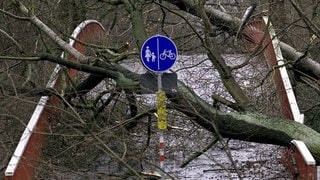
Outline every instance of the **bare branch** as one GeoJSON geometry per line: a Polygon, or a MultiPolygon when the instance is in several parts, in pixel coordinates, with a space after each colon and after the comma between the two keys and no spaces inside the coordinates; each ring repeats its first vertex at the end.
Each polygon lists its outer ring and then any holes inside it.
{"type": "Polygon", "coordinates": [[[23,52],[23,50],[21,46],[19,44],[14,38],[4,31],[5,30],[0,29],[0,33],[4,34],[7,38],[11,40],[18,48],[20,52],[23,52]]]}
{"type": "Polygon", "coordinates": [[[79,62],[84,63],[88,63],[88,61],[89,59],[74,48],[68,43],[64,41],[51,29],[33,14],[29,11],[27,7],[26,7],[20,2],[15,1],[15,3],[18,8],[25,16],[30,17],[27,19],[35,25],[48,36],[49,36],[51,40],[52,40],[64,50],[76,58],[79,62]]]}

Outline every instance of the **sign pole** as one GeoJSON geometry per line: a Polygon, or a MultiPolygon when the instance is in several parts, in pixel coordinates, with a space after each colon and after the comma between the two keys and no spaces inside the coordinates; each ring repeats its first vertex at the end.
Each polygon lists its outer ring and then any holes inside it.
{"type": "Polygon", "coordinates": [[[165,160],[164,153],[165,144],[164,137],[164,132],[167,128],[166,100],[166,94],[162,86],[162,76],[164,72],[168,70],[173,66],[176,61],[178,54],[177,48],[173,41],[169,38],[165,36],[160,35],[156,35],[147,39],[142,46],[140,51],[140,56],[142,64],[149,70],[157,74],[158,91],[156,93],[157,114],[158,118],[159,140],[160,160],[160,167],[163,171],[164,167],[164,158],[165,160]]]}
{"type": "Polygon", "coordinates": [[[164,169],[164,162],[165,158],[164,154],[165,150],[164,151],[165,146],[164,135],[164,130],[168,129],[167,128],[166,109],[166,95],[164,91],[162,89],[162,73],[158,73],[157,77],[158,85],[158,90],[156,94],[157,106],[158,123],[159,135],[159,149],[160,159],[159,157],[160,163],[160,168],[163,169],[164,169]]]}

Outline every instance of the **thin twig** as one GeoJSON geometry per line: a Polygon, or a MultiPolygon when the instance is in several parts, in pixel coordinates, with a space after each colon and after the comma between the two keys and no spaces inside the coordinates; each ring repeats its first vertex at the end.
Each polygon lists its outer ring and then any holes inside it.
{"type": "Polygon", "coordinates": [[[199,151],[197,151],[190,157],[185,161],[184,161],[180,167],[183,168],[189,164],[190,162],[197,158],[201,155],[205,153],[208,150],[215,144],[218,142],[219,138],[220,137],[217,137],[215,138],[207,145],[202,149],[199,151]]]}

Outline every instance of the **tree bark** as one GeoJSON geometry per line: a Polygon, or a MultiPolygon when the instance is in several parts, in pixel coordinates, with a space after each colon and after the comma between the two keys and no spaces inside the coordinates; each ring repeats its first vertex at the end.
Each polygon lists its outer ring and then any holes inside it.
{"type": "MultiPolygon", "coordinates": [[[[319,79],[320,77],[320,64],[312,59],[311,58],[302,56],[303,54],[297,51],[289,45],[283,42],[280,43],[280,44],[284,57],[287,61],[294,61],[295,65],[293,67],[312,77],[319,79]]],[[[209,17],[212,24],[213,24],[231,35],[235,35],[239,26],[242,20],[229,14],[225,13],[213,8],[205,7],[205,10],[209,17]]],[[[198,17],[195,10],[196,5],[194,1],[190,0],[184,0],[180,1],[174,0],[165,0],[168,2],[175,5],[181,9],[198,17]]]]}
{"type": "Polygon", "coordinates": [[[315,79],[320,79],[320,64],[317,62],[308,57],[304,57],[306,56],[302,53],[295,50],[294,48],[283,42],[280,43],[280,44],[284,57],[288,60],[294,61],[293,62],[294,68],[306,74],[315,79]]]}
{"type": "Polygon", "coordinates": [[[216,110],[209,104],[203,100],[181,82],[178,82],[178,95],[169,97],[169,98],[174,104],[174,108],[185,114],[204,128],[215,133],[216,128],[223,137],[253,142],[272,144],[283,146],[289,146],[292,140],[300,140],[304,142],[311,152],[317,162],[320,162],[320,134],[311,128],[299,123],[273,117],[269,117],[261,114],[253,113],[226,113],[216,110]]]}

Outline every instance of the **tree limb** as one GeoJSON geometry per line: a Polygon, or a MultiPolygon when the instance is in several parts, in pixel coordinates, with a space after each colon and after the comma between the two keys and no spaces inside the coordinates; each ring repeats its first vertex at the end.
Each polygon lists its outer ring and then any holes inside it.
{"type": "Polygon", "coordinates": [[[218,72],[224,85],[230,94],[232,96],[242,109],[246,109],[249,103],[249,99],[246,93],[240,86],[236,81],[231,72],[231,68],[227,65],[225,61],[222,57],[217,47],[216,48],[213,42],[212,44],[212,40],[208,34],[212,33],[213,29],[212,30],[212,25],[207,14],[204,10],[204,7],[196,4],[194,9],[198,15],[202,20],[205,26],[205,38],[204,45],[203,45],[206,49],[208,51],[207,54],[209,58],[214,65],[218,72]]]}
{"type": "Polygon", "coordinates": [[[219,131],[223,137],[247,141],[285,146],[290,146],[291,141],[294,139],[303,141],[311,152],[317,162],[320,162],[320,134],[306,125],[292,121],[285,120],[274,117],[269,117],[265,115],[254,113],[225,113],[217,110],[199,97],[181,82],[178,82],[178,94],[169,98],[174,104],[175,109],[185,114],[195,121],[204,128],[212,132],[216,132],[214,130],[213,124],[218,127],[219,131]]]}
{"type": "Polygon", "coordinates": [[[22,3],[18,1],[14,1],[15,4],[20,11],[21,12],[26,16],[27,16],[29,21],[35,25],[42,31],[52,40],[64,50],[76,58],[79,62],[84,63],[88,63],[88,57],[85,56],[78,51],[74,48],[68,43],[64,41],[51,29],[33,14],[29,11],[27,7],[25,7],[22,3]]]}
{"type": "Polygon", "coordinates": [[[98,63],[97,66],[94,66],[83,64],[78,63],[66,60],[62,58],[49,54],[40,54],[42,55],[31,57],[16,57],[0,56],[0,59],[9,60],[17,60],[38,61],[48,61],[59,64],[65,66],[69,68],[77,69],[77,70],[102,76],[108,78],[110,78],[116,81],[118,86],[124,88],[131,88],[135,89],[138,84],[138,82],[136,82],[138,79],[137,75],[124,68],[119,65],[115,64],[110,64],[106,65],[103,63],[98,63]]]}
{"type": "MultiPolygon", "coordinates": [[[[225,31],[231,35],[235,35],[241,23],[240,19],[229,14],[223,12],[211,7],[205,6],[205,10],[209,17],[211,22],[216,26],[225,31]]],[[[297,64],[294,67],[313,77],[317,79],[320,79],[320,64],[310,58],[304,58],[297,64]]],[[[196,16],[198,16],[195,11],[194,6],[195,8],[195,2],[191,0],[184,0],[180,1],[176,0],[165,0],[168,2],[175,5],[180,8],[180,9],[190,13],[196,16]]],[[[280,42],[281,49],[285,58],[285,59],[294,61],[298,59],[302,56],[302,54],[298,52],[292,47],[284,42],[280,42]]]]}
{"type": "Polygon", "coordinates": [[[320,79],[320,64],[317,62],[308,57],[302,58],[304,55],[303,53],[299,52],[292,47],[287,44],[283,42],[280,42],[280,46],[283,53],[283,54],[287,60],[290,60],[294,62],[294,63],[293,67],[298,70],[303,72],[311,77],[315,78],[316,79],[320,79]]]}

